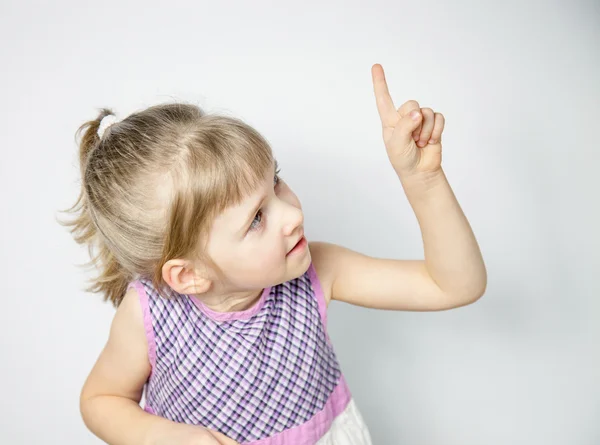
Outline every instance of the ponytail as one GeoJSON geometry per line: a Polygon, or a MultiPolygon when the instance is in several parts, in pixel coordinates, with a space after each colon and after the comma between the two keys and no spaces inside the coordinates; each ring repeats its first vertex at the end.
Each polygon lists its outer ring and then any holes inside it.
{"type": "Polygon", "coordinates": [[[82,187],[74,206],[60,212],[75,215],[71,221],[57,221],[62,225],[70,228],[70,232],[78,244],[87,245],[91,261],[83,264],[84,267],[92,266],[100,271],[100,275],[91,281],[91,285],[84,290],[89,292],[102,293],[105,301],[110,300],[114,306],[118,306],[122,300],[127,289],[127,285],[133,277],[119,263],[101,235],[95,220],[93,209],[89,206],[89,199],[86,189],[86,176],[88,161],[91,154],[100,147],[101,141],[98,130],[104,117],[115,114],[111,110],[103,108],[96,119],[85,123],[79,127],[76,133],[76,140],[81,134],[79,145],[79,156],[82,187]]]}

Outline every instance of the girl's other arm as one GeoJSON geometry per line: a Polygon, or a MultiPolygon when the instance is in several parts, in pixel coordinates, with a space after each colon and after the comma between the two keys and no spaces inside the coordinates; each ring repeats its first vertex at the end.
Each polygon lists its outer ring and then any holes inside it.
{"type": "Polygon", "coordinates": [[[218,440],[204,428],[172,422],[164,418],[147,413],[139,405],[144,385],[150,373],[150,369],[142,313],[136,290],[132,288],[126,294],[117,310],[111,326],[109,338],[85,383],[81,393],[80,404],[81,413],[86,426],[103,441],[113,445],[184,445],[201,444],[214,445],[232,443],[218,440]]]}

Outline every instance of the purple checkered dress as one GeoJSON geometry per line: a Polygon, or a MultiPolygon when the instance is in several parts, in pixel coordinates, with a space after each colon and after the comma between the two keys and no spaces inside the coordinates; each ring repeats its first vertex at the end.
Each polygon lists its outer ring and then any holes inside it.
{"type": "Polygon", "coordinates": [[[173,298],[167,299],[160,297],[148,279],[140,279],[130,284],[138,289],[144,313],[152,371],[145,388],[146,411],[178,422],[200,425],[220,432],[241,443],[260,441],[305,423],[324,408],[335,388],[341,385],[342,373],[325,328],[324,303],[319,283],[319,298],[315,292],[316,275],[312,266],[300,277],[264,290],[259,302],[247,311],[228,313],[215,313],[189,295],[178,294],[171,290],[173,298]]]}

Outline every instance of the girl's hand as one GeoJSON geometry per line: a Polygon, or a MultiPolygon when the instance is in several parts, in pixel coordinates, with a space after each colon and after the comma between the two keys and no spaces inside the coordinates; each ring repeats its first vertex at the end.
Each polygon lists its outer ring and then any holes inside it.
{"type": "Polygon", "coordinates": [[[219,432],[198,426],[180,423],[173,423],[166,429],[161,431],[159,439],[149,442],[153,445],[239,445],[239,443],[231,439],[219,432]]]}
{"type": "Polygon", "coordinates": [[[404,177],[422,173],[434,173],[441,169],[441,137],[444,126],[445,120],[442,114],[433,112],[432,108],[420,108],[418,102],[411,100],[404,103],[400,108],[396,109],[389,93],[383,69],[379,63],[372,66],[372,75],[376,102],[383,129],[383,137],[389,159],[399,176],[404,177]]]}
{"type": "Polygon", "coordinates": [[[219,443],[223,445],[240,445],[240,444],[232,439],[231,439],[219,432],[211,430],[208,430],[213,436],[217,438],[219,443]]]}

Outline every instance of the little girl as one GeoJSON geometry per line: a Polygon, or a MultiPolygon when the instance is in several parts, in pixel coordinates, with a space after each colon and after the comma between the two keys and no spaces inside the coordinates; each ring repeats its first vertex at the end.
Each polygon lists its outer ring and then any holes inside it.
{"type": "Polygon", "coordinates": [[[107,343],[82,389],[80,407],[85,425],[102,440],[111,444],[135,445],[254,444],[258,445],[371,444],[370,434],[346,384],[326,329],[327,307],[332,299],[370,308],[423,311],[447,309],[473,303],[485,292],[486,272],[477,242],[441,168],[441,138],[445,118],[411,100],[396,110],[390,97],[381,65],[371,67],[376,101],[383,128],[383,139],[390,159],[419,222],[423,234],[425,261],[372,258],[325,242],[306,242],[301,202],[281,178],[269,144],[257,131],[235,118],[206,114],[196,106],[181,104],[157,105],[114,123],[109,110],[103,110],[96,120],[83,124],[80,151],[82,191],[71,210],[77,217],[69,222],[77,242],[88,244],[92,260],[101,273],[90,290],[100,292],[117,307],[107,343]]]}

